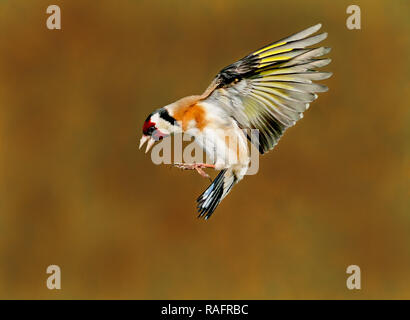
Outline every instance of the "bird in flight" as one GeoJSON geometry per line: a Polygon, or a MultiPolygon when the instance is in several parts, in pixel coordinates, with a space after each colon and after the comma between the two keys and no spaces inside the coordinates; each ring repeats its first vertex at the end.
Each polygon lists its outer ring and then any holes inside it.
{"type": "Polygon", "coordinates": [[[327,33],[314,35],[321,27],[321,23],[266,46],[248,55],[223,69],[218,73],[204,93],[186,97],[152,112],[143,124],[143,135],[140,141],[140,148],[147,142],[147,153],[155,142],[171,134],[186,133],[194,137],[196,142],[202,147],[213,163],[178,163],[174,165],[180,168],[197,170],[202,176],[209,177],[202,169],[212,168],[220,172],[205,191],[197,198],[197,209],[200,217],[208,219],[219,204],[236,184],[245,176],[250,164],[250,152],[247,147],[249,140],[256,146],[261,154],[273,149],[286,129],[294,125],[317,97],[316,92],[325,92],[328,88],[312,81],[328,79],[333,73],[316,71],[319,68],[327,65],[332,61],[328,58],[318,58],[330,52],[330,47],[307,48],[322,41],[327,37],[327,33]],[[256,131],[258,138],[255,142],[250,133],[256,131]],[[237,142],[235,144],[228,142],[233,139],[237,142]]]}

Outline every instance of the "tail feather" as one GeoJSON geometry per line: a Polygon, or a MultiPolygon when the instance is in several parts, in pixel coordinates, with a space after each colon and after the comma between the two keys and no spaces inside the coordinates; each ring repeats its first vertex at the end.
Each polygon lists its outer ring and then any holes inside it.
{"type": "Polygon", "coordinates": [[[215,210],[218,205],[222,200],[229,192],[234,184],[236,183],[237,179],[235,175],[232,170],[228,169],[223,169],[217,176],[208,188],[199,196],[197,200],[198,204],[197,207],[199,214],[198,218],[204,217],[205,220],[209,219],[209,218],[215,210]]]}

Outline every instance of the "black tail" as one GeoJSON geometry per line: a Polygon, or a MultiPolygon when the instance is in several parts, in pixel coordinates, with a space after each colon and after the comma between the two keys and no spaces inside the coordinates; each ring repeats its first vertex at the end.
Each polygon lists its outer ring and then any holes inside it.
{"type": "Polygon", "coordinates": [[[218,205],[222,200],[229,192],[237,180],[232,170],[224,169],[217,176],[213,181],[209,187],[198,197],[197,201],[198,203],[197,207],[199,214],[198,218],[203,217],[207,220],[212,214],[218,205]]]}

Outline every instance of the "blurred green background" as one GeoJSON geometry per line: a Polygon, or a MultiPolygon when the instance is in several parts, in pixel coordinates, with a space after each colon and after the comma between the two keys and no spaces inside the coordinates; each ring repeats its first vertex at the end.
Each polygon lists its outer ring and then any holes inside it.
{"type": "Polygon", "coordinates": [[[4,1],[0,2],[0,298],[112,299],[317,299],[410,298],[410,176],[409,49],[410,1],[354,1],[362,10],[362,30],[352,32],[346,28],[346,9],[351,1],[114,1],[4,1]],[[335,74],[323,83],[331,89],[320,96],[298,124],[289,130],[274,151],[261,158],[259,174],[245,178],[221,204],[209,222],[196,219],[195,200],[209,183],[195,173],[152,164],[150,157],[137,149],[143,121],[152,110],[187,95],[201,93],[220,69],[261,46],[318,23],[330,34],[324,44],[333,48],[330,57],[334,60],[326,69],[335,74]],[[346,288],[346,267],[352,264],[360,265],[362,272],[362,291],[351,291],[346,288]],[[60,265],[62,273],[62,291],[46,289],[46,267],[52,264],[60,265]],[[60,5],[62,15],[62,30],[48,30],[46,8],[52,4],[60,5]]]}

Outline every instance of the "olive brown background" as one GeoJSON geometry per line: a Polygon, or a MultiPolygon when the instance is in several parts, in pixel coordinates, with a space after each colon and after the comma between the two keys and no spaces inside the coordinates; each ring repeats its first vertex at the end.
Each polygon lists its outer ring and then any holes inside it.
{"type": "Polygon", "coordinates": [[[410,6],[408,1],[125,1],[39,1],[3,0],[0,4],[0,298],[46,299],[121,299],[317,299],[410,298],[410,213],[409,48],[410,6]],[[259,174],[245,178],[222,203],[208,222],[196,219],[195,200],[209,183],[195,173],[153,164],[137,147],[143,121],[152,110],[184,96],[202,92],[220,69],[260,47],[320,22],[330,36],[323,44],[332,47],[332,63],[324,69],[334,72],[333,77],[322,82],[331,89],[320,96],[297,125],[287,131],[275,150],[260,158],[259,174]],[[362,290],[353,292],[346,288],[346,267],[352,264],[360,266],[362,273],[362,290]],[[60,265],[62,273],[62,289],[50,291],[46,286],[46,267],[52,264],[60,265]],[[348,30],[346,8],[353,3],[361,6],[362,30],[348,30]],[[61,7],[62,30],[48,30],[46,9],[51,3],[61,7]]]}

